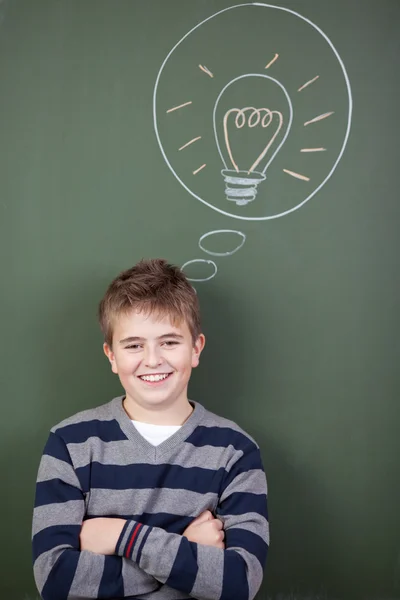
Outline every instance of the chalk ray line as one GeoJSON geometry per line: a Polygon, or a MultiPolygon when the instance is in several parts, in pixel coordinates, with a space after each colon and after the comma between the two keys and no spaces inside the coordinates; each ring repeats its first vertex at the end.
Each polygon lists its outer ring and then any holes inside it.
{"type": "Polygon", "coordinates": [[[206,163],[204,163],[204,164],[194,171],[193,170],[193,175],[195,175],[200,172],[200,171],[206,167],[206,163]]]}
{"type": "Polygon", "coordinates": [[[306,176],[300,174],[286,169],[283,169],[284,172],[296,178],[306,181],[310,181],[310,178],[306,176]]]}
{"type": "Polygon", "coordinates": [[[300,87],[297,91],[299,92],[301,91],[313,83],[317,80],[318,80],[319,76],[318,74],[317,76],[307,82],[300,87]]]}
{"type": "Polygon", "coordinates": [[[319,152],[326,151],[326,148],[321,147],[319,148],[304,148],[300,150],[300,152],[305,153],[319,152]]]}
{"type": "Polygon", "coordinates": [[[334,111],[332,111],[320,115],[304,123],[304,126],[320,121],[334,114],[334,111]]]}
{"type": "Polygon", "coordinates": [[[273,59],[266,65],[265,69],[267,69],[271,67],[274,62],[278,59],[279,55],[280,54],[276,53],[273,59]]]}
{"type": "Polygon", "coordinates": [[[202,138],[202,136],[199,136],[189,141],[185,144],[179,148],[179,152],[180,151],[185,148],[202,138]]]}
{"type": "Polygon", "coordinates": [[[212,78],[214,77],[213,73],[205,66],[201,65],[199,65],[199,67],[201,70],[212,78]]]}
{"type": "Polygon", "coordinates": [[[185,103],[175,107],[171,108],[166,111],[168,113],[170,113],[174,111],[184,107],[192,104],[192,101],[189,101],[185,103]]]}

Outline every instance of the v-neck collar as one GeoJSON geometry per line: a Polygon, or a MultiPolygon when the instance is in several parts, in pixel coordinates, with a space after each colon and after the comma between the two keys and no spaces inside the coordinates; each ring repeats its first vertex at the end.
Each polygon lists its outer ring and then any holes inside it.
{"type": "Polygon", "coordinates": [[[111,400],[111,412],[118,422],[122,430],[128,438],[135,444],[135,448],[148,460],[150,459],[156,462],[163,458],[174,449],[177,445],[185,440],[194,430],[199,424],[203,418],[205,411],[204,407],[198,403],[191,401],[193,408],[192,412],[179,430],[159,445],[155,446],[145,439],[139,432],[133,424],[123,407],[123,401],[126,396],[120,396],[111,400]]]}

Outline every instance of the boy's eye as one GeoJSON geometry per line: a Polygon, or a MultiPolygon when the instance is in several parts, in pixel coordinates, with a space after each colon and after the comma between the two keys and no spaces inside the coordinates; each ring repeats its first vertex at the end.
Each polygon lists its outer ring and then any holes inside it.
{"type": "Polygon", "coordinates": [[[143,347],[139,344],[131,344],[126,346],[126,349],[138,350],[142,348],[143,347]]]}
{"type": "Polygon", "coordinates": [[[168,341],[168,340],[164,342],[164,346],[165,345],[168,347],[174,346],[179,344],[178,343],[176,340],[172,340],[168,341]]]}

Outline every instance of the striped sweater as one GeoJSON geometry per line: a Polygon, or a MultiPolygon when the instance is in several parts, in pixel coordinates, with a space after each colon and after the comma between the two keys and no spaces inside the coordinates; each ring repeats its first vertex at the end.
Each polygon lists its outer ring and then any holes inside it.
{"type": "Polygon", "coordinates": [[[254,598],[261,584],[269,541],[266,480],[258,447],[252,439],[234,423],[213,414],[196,402],[190,417],[176,433],[158,446],[154,446],[141,436],[129,419],[122,406],[122,396],[102,406],[82,412],[52,428],[42,456],[37,481],[32,536],[35,581],[43,600],[103,599],[180,600],[195,598],[202,600],[248,600],[254,598]],[[80,550],[79,534],[83,520],[95,517],[119,517],[127,520],[112,557],[80,550]],[[225,535],[225,550],[191,542],[181,535],[196,516],[208,509],[223,521],[225,535]]]}

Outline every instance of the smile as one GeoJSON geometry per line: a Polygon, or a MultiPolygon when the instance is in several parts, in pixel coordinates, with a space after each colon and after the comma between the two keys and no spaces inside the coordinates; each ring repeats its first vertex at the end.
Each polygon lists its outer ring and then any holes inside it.
{"type": "Polygon", "coordinates": [[[173,373],[164,373],[164,374],[144,375],[139,376],[139,377],[142,381],[151,382],[151,383],[163,381],[169,377],[173,373]]]}

